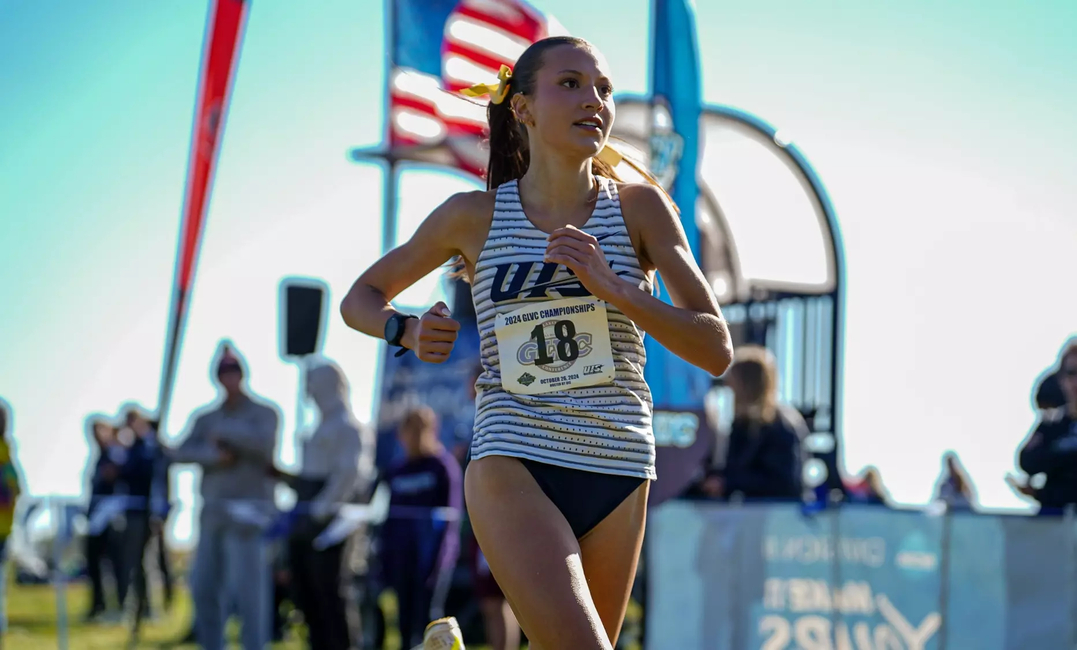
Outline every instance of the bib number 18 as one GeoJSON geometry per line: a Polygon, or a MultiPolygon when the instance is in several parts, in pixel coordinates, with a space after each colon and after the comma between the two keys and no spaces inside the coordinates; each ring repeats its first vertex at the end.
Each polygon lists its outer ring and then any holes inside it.
{"type": "Polygon", "coordinates": [[[615,378],[616,370],[605,303],[593,299],[566,298],[521,305],[518,309],[495,316],[494,333],[496,338],[502,385],[507,392],[523,395],[534,395],[611,384],[615,378]],[[577,366],[581,360],[586,360],[586,366],[577,366]]]}
{"type": "Polygon", "coordinates": [[[535,341],[538,349],[535,361],[537,365],[552,365],[555,361],[570,362],[576,360],[579,356],[579,345],[575,339],[576,331],[574,323],[570,320],[561,320],[554,323],[554,332],[557,342],[555,348],[557,359],[552,356],[548,348],[544,329],[542,324],[536,325],[531,334],[531,340],[535,341]]]}

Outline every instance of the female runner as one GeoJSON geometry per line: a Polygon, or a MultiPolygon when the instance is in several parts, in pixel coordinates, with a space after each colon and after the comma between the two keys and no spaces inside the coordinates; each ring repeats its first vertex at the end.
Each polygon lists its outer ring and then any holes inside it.
{"type": "MultiPolygon", "coordinates": [[[[733,356],[728,330],[714,297],[693,258],[674,206],[655,183],[621,184],[610,166],[606,144],[614,119],[613,91],[606,62],[593,46],[579,38],[553,37],[534,43],[521,55],[512,72],[503,67],[498,87],[490,86],[488,190],[456,194],[432,212],[408,242],[385,255],[359,277],[340,306],[347,326],[413,351],[423,362],[440,363],[449,359],[459,327],[441,302],[419,317],[398,313],[389,301],[448,260],[460,256],[471,284],[480,336],[483,371],[478,379],[475,433],[465,480],[465,502],[477,541],[534,649],[612,650],[622,625],[643,539],[649,481],[655,478],[651,396],[644,378],[644,331],[677,355],[717,376],[727,369],[733,356]],[[654,272],[661,273],[675,307],[652,296],[654,272]]],[[[432,622],[423,648],[464,648],[453,620],[432,622]]]]}

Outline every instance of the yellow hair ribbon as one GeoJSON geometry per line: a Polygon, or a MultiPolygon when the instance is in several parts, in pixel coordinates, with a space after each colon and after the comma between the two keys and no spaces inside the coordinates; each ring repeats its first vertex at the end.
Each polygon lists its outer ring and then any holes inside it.
{"type": "Polygon", "coordinates": [[[497,85],[489,84],[477,84],[462,90],[462,94],[472,97],[478,97],[489,94],[491,103],[496,104],[501,104],[508,95],[510,82],[512,77],[512,70],[506,65],[501,65],[498,75],[499,82],[497,85]]]}
{"type": "Polygon", "coordinates": [[[643,177],[646,182],[654,186],[665,195],[676,214],[680,214],[679,208],[657,178],[644,166],[622,153],[611,144],[607,144],[594,158],[614,168],[623,162],[628,167],[632,169],[643,177]]]}
{"type": "MultiPolygon", "coordinates": [[[[509,94],[509,87],[512,77],[512,70],[506,65],[501,65],[498,75],[498,84],[476,84],[459,92],[470,97],[478,97],[489,95],[492,104],[501,104],[509,94]]],[[[627,159],[620,151],[608,143],[595,157],[599,160],[614,168],[627,159]]],[[[648,174],[631,161],[627,161],[629,165],[646,176],[648,174]]]]}
{"type": "Polygon", "coordinates": [[[617,167],[625,158],[623,154],[611,145],[607,144],[595,157],[597,159],[613,168],[617,167]]]}

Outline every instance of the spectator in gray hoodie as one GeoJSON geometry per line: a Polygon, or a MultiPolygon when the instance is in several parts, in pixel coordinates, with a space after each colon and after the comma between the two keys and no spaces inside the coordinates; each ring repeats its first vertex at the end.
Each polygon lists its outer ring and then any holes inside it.
{"type": "Polygon", "coordinates": [[[237,356],[225,344],[217,366],[217,379],[223,391],[223,400],[195,417],[187,439],[170,455],[173,462],[198,464],[202,467],[200,532],[191,581],[198,644],[205,650],[222,650],[229,602],[234,599],[242,622],[241,639],[244,650],[263,650],[270,642],[272,595],[269,551],[262,533],[275,516],[274,493],[275,481],[269,476],[279,435],[279,409],[274,405],[252,398],[246,389],[244,368],[237,356]]]}
{"type": "Polygon", "coordinates": [[[298,518],[289,543],[290,572],[298,607],[302,612],[309,631],[309,639],[311,650],[347,650],[356,636],[355,603],[349,602],[344,573],[346,539],[334,541],[324,548],[314,546],[314,542],[339,511],[341,504],[368,500],[374,473],[374,448],[373,433],[359,423],[350,410],[347,380],[339,367],[329,361],[312,367],[307,376],[307,391],[320,411],[320,422],[311,436],[303,442],[302,470],[298,477],[277,472],[296,492],[299,503],[298,518]]]}

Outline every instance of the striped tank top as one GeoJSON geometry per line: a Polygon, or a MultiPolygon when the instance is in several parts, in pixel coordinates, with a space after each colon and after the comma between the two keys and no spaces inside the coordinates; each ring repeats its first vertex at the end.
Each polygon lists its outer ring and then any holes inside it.
{"type": "MultiPolygon", "coordinates": [[[[472,288],[479,335],[483,371],[476,383],[476,419],[470,457],[510,456],[578,470],[651,479],[655,479],[655,448],[652,427],[652,398],[644,377],[645,361],[644,332],[614,306],[595,299],[567,268],[544,260],[548,234],[535,227],[523,212],[516,180],[499,186],[488,238],[476,262],[472,288]]],[[[581,230],[595,237],[613,271],[650,294],[654,288],[641,268],[622,216],[616,182],[596,176],[600,192],[592,214],[581,230]]]]}

